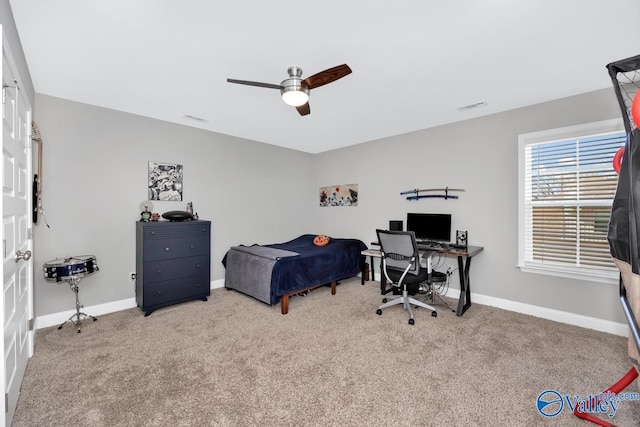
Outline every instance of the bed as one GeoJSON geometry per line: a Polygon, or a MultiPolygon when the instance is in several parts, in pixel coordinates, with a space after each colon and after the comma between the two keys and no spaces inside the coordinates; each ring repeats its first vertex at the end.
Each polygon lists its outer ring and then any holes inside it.
{"type": "Polygon", "coordinates": [[[361,240],[345,238],[331,238],[326,246],[315,246],[313,242],[315,235],[305,234],[287,242],[267,245],[234,246],[227,252],[222,262],[226,269],[225,278],[225,288],[234,290],[244,293],[270,305],[281,304],[281,314],[287,314],[290,296],[330,284],[331,294],[335,295],[337,281],[360,274],[362,261],[361,252],[368,248],[361,240]]]}

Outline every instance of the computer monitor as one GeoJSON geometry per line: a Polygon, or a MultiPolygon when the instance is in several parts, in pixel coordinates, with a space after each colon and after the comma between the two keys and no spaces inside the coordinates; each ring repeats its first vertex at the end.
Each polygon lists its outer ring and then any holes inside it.
{"type": "Polygon", "coordinates": [[[451,236],[451,214],[440,214],[418,213],[407,213],[407,230],[415,233],[417,239],[422,240],[427,240],[443,242],[450,242],[451,236]]]}

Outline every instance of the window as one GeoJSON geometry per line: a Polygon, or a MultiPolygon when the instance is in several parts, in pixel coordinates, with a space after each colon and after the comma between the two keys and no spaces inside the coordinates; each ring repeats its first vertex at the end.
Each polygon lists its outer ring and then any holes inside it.
{"type": "Polygon", "coordinates": [[[612,165],[613,156],[620,147],[624,145],[626,138],[621,119],[521,135],[519,137],[519,253],[518,266],[524,271],[582,279],[602,281],[615,281],[618,276],[618,271],[611,259],[607,237],[609,217],[618,179],[612,165]]]}

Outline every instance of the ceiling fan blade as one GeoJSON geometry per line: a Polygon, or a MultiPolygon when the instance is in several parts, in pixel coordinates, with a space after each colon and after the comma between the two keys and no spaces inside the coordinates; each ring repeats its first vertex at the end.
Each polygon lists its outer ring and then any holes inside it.
{"type": "Polygon", "coordinates": [[[228,77],[227,82],[232,83],[247,85],[260,87],[267,88],[277,89],[279,90],[282,88],[281,85],[275,84],[266,83],[250,81],[243,80],[229,79],[228,77]]]}
{"type": "Polygon", "coordinates": [[[332,82],[346,76],[352,72],[352,71],[348,65],[343,64],[338,66],[328,69],[313,75],[304,79],[304,82],[310,90],[332,82]]]}
{"type": "Polygon", "coordinates": [[[303,116],[310,114],[310,106],[308,102],[303,105],[296,108],[300,115],[303,116]]]}

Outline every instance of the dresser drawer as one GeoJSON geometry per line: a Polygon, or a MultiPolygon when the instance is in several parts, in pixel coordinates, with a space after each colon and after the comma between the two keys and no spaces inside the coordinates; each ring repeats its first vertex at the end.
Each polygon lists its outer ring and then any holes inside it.
{"type": "Polygon", "coordinates": [[[210,236],[210,222],[206,221],[186,221],[184,222],[170,222],[146,223],[141,236],[145,241],[159,239],[172,239],[185,237],[210,236]]]}
{"type": "Polygon", "coordinates": [[[150,240],[144,240],[144,246],[145,260],[159,260],[207,254],[210,252],[210,240],[208,236],[200,236],[196,237],[186,237],[170,239],[150,240]]]}
{"type": "Polygon", "coordinates": [[[150,283],[154,283],[186,277],[199,276],[204,275],[209,276],[210,266],[210,259],[208,255],[198,256],[145,262],[143,268],[145,285],[150,283]]]}
{"type": "Polygon", "coordinates": [[[183,301],[189,299],[205,297],[210,295],[210,283],[194,278],[182,278],[164,282],[145,285],[143,298],[144,296],[145,307],[150,307],[158,305],[168,305],[174,302],[183,301]]]}

